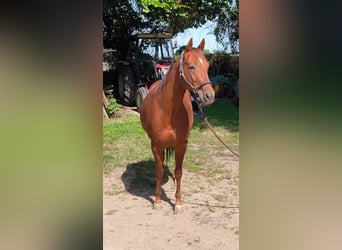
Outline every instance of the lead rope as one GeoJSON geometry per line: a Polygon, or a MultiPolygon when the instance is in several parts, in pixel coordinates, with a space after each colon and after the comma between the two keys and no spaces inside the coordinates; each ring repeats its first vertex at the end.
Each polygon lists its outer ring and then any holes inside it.
{"type": "Polygon", "coordinates": [[[201,113],[201,119],[205,122],[208,127],[213,133],[220,142],[233,154],[237,157],[239,158],[239,154],[231,149],[228,145],[225,144],[222,140],[217,134],[213,128],[208,121],[202,109],[202,107],[198,102],[197,104],[199,109],[201,113]]]}

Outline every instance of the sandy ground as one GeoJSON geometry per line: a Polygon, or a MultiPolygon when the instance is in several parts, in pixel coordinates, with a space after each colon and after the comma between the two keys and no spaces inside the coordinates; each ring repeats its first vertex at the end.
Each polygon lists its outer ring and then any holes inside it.
{"type": "Polygon", "coordinates": [[[179,214],[173,214],[175,186],[172,178],[166,176],[164,186],[163,204],[161,210],[153,210],[154,189],[153,184],[153,172],[140,176],[147,184],[143,185],[134,183],[137,175],[141,175],[143,170],[136,164],[125,167],[117,167],[109,174],[104,174],[103,203],[104,213],[103,217],[104,237],[104,250],[123,249],[156,249],[160,250],[185,249],[208,250],[227,249],[232,250],[239,249],[239,161],[225,150],[222,157],[216,160],[226,162],[224,171],[214,176],[206,176],[202,174],[183,171],[182,188],[183,212],[179,214]]]}

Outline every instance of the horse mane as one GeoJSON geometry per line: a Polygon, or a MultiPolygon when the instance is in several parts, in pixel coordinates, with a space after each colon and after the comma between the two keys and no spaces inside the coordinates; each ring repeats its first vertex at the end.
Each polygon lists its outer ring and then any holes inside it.
{"type": "Polygon", "coordinates": [[[170,68],[167,73],[161,81],[160,88],[160,90],[163,90],[167,83],[166,79],[173,68],[175,64],[179,61],[179,58],[173,62],[170,67],[170,68]]]}

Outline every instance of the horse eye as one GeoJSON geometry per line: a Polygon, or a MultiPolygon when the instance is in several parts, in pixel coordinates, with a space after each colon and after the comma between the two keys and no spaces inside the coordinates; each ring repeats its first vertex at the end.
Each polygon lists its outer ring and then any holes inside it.
{"type": "Polygon", "coordinates": [[[194,70],[195,69],[195,65],[191,64],[189,66],[189,70],[194,70]]]}

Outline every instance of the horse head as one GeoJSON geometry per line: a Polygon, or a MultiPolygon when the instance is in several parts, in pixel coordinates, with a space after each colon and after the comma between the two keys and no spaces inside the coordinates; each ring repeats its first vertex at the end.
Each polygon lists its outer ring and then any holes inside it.
{"type": "Polygon", "coordinates": [[[196,97],[199,97],[201,105],[205,106],[209,105],[213,103],[215,98],[215,92],[213,88],[209,79],[208,72],[209,64],[206,58],[203,53],[204,48],[205,44],[205,40],[203,39],[197,48],[192,48],[193,42],[191,37],[185,49],[182,53],[180,58],[179,67],[180,76],[183,78],[186,84],[186,88],[196,97]]]}

